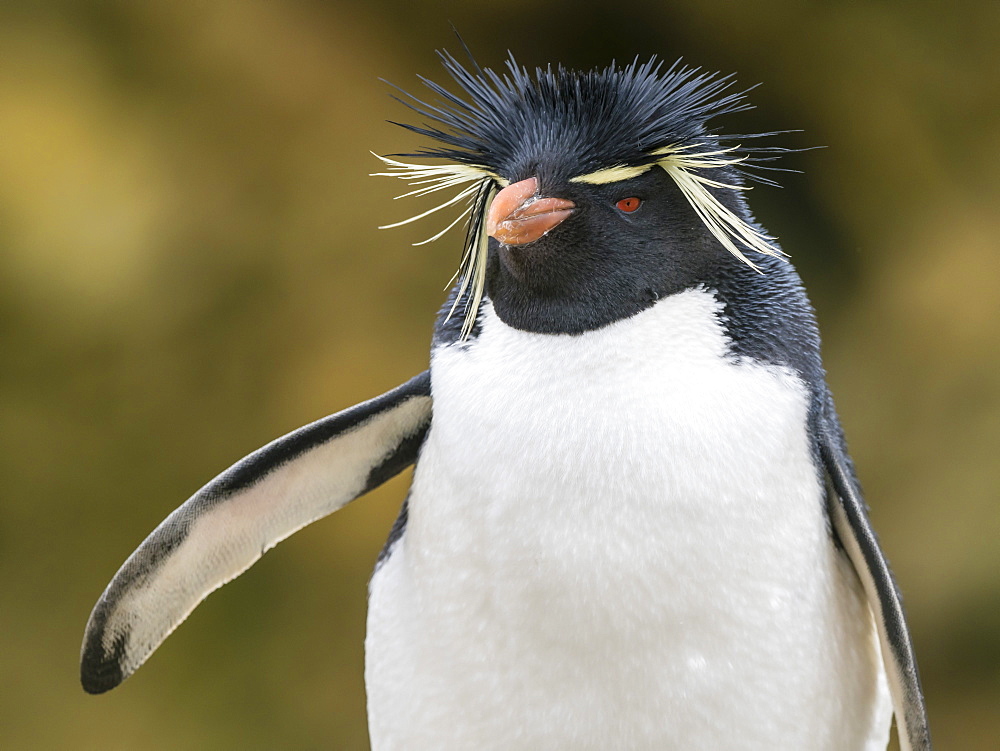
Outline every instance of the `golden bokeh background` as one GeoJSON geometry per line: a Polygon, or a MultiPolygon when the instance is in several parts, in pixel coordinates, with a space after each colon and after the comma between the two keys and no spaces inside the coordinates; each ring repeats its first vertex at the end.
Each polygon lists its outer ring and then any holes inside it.
{"type": "Polygon", "coordinates": [[[460,252],[458,234],[423,248],[409,246],[442,226],[438,220],[380,233],[377,225],[409,216],[416,206],[390,200],[403,186],[365,176],[379,166],[370,154],[413,150],[420,140],[384,121],[410,117],[379,77],[419,92],[416,74],[443,79],[432,50],[457,47],[448,24],[453,21],[483,64],[500,65],[508,47],[528,66],[557,61],[581,68],[655,54],[738,75],[741,85],[764,84],[751,95],[759,108],[726,124],[736,131],[802,128],[781,138],[790,147],[827,146],[790,157],[783,190],[756,188],[750,198],[756,213],[792,255],[819,310],[829,376],[883,543],[905,595],[938,749],[998,749],[1000,736],[1000,292],[1000,3],[963,1],[622,3],[405,1],[129,0],[39,3],[12,0],[0,5],[0,472],[0,676],[0,749],[365,749],[362,649],[367,577],[404,493],[406,476],[300,533],[200,607],[135,676],[109,695],[87,697],[77,683],[79,643],[90,608],[125,557],[165,515],[220,469],[283,432],[388,389],[425,368],[432,321],[460,252]]]}

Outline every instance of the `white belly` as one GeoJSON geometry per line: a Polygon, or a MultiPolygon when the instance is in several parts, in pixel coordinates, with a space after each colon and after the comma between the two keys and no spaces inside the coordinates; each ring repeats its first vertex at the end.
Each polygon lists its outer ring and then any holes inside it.
{"type": "Polygon", "coordinates": [[[678,294],[631,319],[579,336],[542,336],[509,329],[488,309],[478,342],[436,350],[432,364],[434,418],[413,479],[406,533],[372,581],[366,667],[371,738],[374,749],[885,749],[891,712],[870,615],[852,569],[829,540],[820,485],[806,436],[807,391],[793,373],[726,359],[723,332],[715,321],[716,301],[706,292],[678,294]]]}

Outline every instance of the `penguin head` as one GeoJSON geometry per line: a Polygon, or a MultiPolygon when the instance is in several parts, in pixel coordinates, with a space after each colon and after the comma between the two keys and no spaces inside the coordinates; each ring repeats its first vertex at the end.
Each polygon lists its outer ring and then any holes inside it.
{"type": "Polygon", "coordinates": [[[657,60],[578,73],[561,67],[535,70],[533,75],[510,58],[503,75],[472,63],[471,71],[447,53],[439,53],[446,69],[465,94],[463,99],[435,83],[423,81],[441,100],[430,104],[409,95],[408,105],[432,124],[403,126],[440,144],[417,153],[380,157],[391,171],[378,174],[402,177],[418,187],[406,195],[459,187],[458,194],[437,208],[466,202],[467,233],[454,309],[465,303],[464,336],[470,332],[485,292],[499,317],[514,328],[547,333],[579,333],[633,315],[665,296],[697,284],[722,264],[735,273],[755,273],[759,268],[751,257],[782,255],[772,239],[754,223],[741,194],[746,178],[771,181],[747,169],[761,168],[786,149],[741,145],[762,135],[723,136],[708,128],[709,119],[750,108],[743,92],[731,93],[732,79],[675,64],[665,69],[657,60]],[[397,160],[412,157],[429,157],[444,163],[425,166],[397,160]]]}

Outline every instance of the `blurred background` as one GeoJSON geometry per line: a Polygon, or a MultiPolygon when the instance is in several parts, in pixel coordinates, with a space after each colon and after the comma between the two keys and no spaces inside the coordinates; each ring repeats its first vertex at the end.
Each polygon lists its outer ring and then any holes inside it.
{"type": "Polygon", "coordinates": [[[652,54],[738,75],[759,109],[726,122],[728,131],[803,129],[779,139],[791,147],[827,146],[788,158],[784,189],[756,188],[750,204],[796,262],[819,312],[829,377],[885,549],[905,595],[938,749],[998,749],[1000,733],[1000,346],[997,237],[1000,233],[1000,2],[876,2],[507,2],[184,0],[49,2],[7,1],[0,6],[0,670],[0,749],[361,749],[367,746],[362,672],[366,581],[405,491],[408,475],[296,535],[200,607],[133,678],[107,696],[87,697],[78,686],[78,649],[89,610],[123,560],[168,512],[229,463],[290,429],[379,393],[425,369],[432,321],[459,257],[459,234],[418,249],[410,246],[444,226],[439,218],[384,232],[375,227],[413,215],[419,203],[391,200],[404,185],[367,175],[380,167],[371,154],[414,150],[420,139],[384,121],[412,118],[379,77],[423,95],[416,74],[443,80],[433,49],[459,50],[448,24],[455,23],[482,64],[500,66],[508,48],[524,63],[590,67],[652,54]]]}

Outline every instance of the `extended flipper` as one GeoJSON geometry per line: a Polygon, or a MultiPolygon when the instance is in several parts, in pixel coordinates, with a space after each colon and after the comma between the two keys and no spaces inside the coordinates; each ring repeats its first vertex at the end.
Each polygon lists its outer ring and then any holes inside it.
{"type": "Polygon", "coordinates": [[[928,751],[931,747],[926,710],[913,649],[901,604],[901,600],[890,570],[871,525],[858,483],[845,447],[842,433],[831,405],[822,419],[819,431],[820,452],[835,492],[829,503],[834,528],[860,578],[876,623],[887,677],[892,697],[901,751],[928,751]]]}
{"type": "Polygon", "coordinates": [[[216,477],[168,516],[124,563],[95,606],[87,625],[81,656],[81,681],[86,692],[100,693],[115,687],[132,674],[209,593],[242,573],[273,546],[302,527],[338,509],[397,474],[414,462],[431,420],[430,374],[425,372],[392,391],[293,431],[252,453],[216,477]]]}

